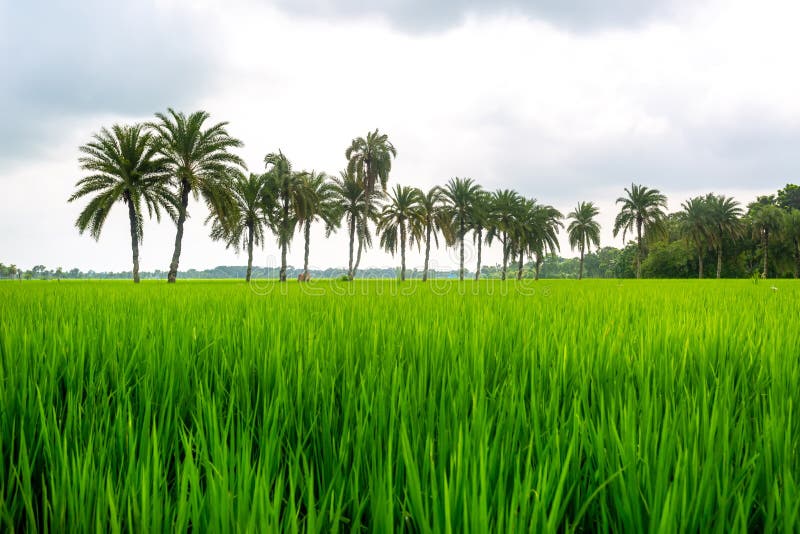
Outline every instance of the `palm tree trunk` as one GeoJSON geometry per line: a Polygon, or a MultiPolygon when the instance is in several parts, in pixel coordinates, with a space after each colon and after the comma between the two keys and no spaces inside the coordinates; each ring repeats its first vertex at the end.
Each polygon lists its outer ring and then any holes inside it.
{"type": "Polygon", "coordinates": [[[503,248],[503,262],[501,274],[501,280],[505,281],[506,280],[509,249],[508,242],[507,244],[508,238],[507,234],[504,231],[502,244],[503,248]]]}
{"type": "Polygon", "coordinates": [[[281,247],[281,266],[279,274],[279,282],[286,282],[287,278],[287,254],[288,244],[286,240],[282,240],[281,247]]]}
{"type": "Polygon", "coordinates": [[[717,259],[716,278],[719,279],[721,278],[722,264],[722,247],[720,246],[718,247],[717,248],[717,259]]]}
{"type": "Polygon", "coordinates": [[[580,257],[579,276],[579,280],[582,280],[584,265],[584,248],[582,244],[579,248],[580,250],[580,257]]]}
{"type": "Polygon", "coordinates": [[[638,219],[636,224],[637,228],[637,244],[636,267],[636,278],[639,279],[641,278],[641,262],[643,250],[642,244],[641,229],[642,224],[638,219]]]}
{"type": "Polygon", "coordinates": [[[423,282],[426,282],[428,277],[429,262],[430,248],[431,238],[432,226],[430,222],[428,222],[426,230],[426,240],[425,255],[423,272],[422,279],[423,282]]]}
{"type": "Polygon", "coordinates": [[[249,283],[251,279],[253,258],[253,248],[254,230],[254,226],[251,222],[248,226],[248,264],[246,274],[246,282],[249,283]]]}
{"type": "Polygon", "coordinates": [[[519,263],[518,267],[517,280],[522,280],[524,261],[524,257],[523,250],[521,247],[519,250],[519,263]]]}
{"type": "Polygon", "coordinates": [[[406,261],[406,232],[405,225],[401,222],[400,229],[400,235],[401,241],[400,245],[401,251],[401,281],[405,281],[406,261]]]}
{"type": "Polygon", "coordinates": [[[541,264],[542,262],[540,256],[537,254],[535,258],[535,280],[537,281],[539,280],[541,264]]]}
{"type": "Polygon", "coordinates": [[[125,192],[125,199],[128,205],[132,253],[133,271],[132,271],[134,283],[140,283],[139,266],[139,250],[138,227],[138,223],[134,205],[129,193],[125,192]]]}
{"type": "Polygon", "coordinates": [[[768,254],[769,236],[769,232],[765,230],[764,234],[763,263],[763,267],[762,278],[768,278],[768,254]]]}
{"type": "Polygon", "coordinates": [[[353,213],[350,217],[348,226],[349,228],[349,254],[348,275],[348,279],[352,281],[354,274],[353,269],[354,251],[355,227],[356,225],[355,216],[353,213]]]}
{"type": "Polygon", "coordinates": [[[698,251],[699,272],[698,275],[699,279],[703,279],[704,275],[703,251],[698,251]]]}
{"type": "Polygon", "coordinates": [[[309,278],[309,272],[308,267],[309,263],[310,241],[310,220],[305,221],[304,236],[305,240],[304,261],[304,281],[307,281],[309,278]]]}
{"type": "Polygon", "coordinates": [[[175,283],[177,276],[181,252],[183,233],[184,235],[184,225],[186,218],[190,188],[187,182],[183,181],[181,185],[181,202],[177,224],[177,229],[173,254],[168,275],[168,283],[175,283]]]}
{"type": "Polygon", "coordinates": [[[460,223],[459,233],[460,237],[460,259],[459,278],[459,282],[464,280],[464,251],[465,224],[462,216],[460,223]]]}
{"type": "Polygon", "coordinates": [[[475,280],[478,281],[480,277],[481,268],[482,250],[482,230],[478,228],[477,235],[477,263],[476,267],[475,280]]]}
{"type": "Polygon", "coordinates": [[[794,271],[793,275],[796,280],[800,275],[800,240],[795,239],[793,240],[794,246],[794,258],[795,260],[794,271]]]}

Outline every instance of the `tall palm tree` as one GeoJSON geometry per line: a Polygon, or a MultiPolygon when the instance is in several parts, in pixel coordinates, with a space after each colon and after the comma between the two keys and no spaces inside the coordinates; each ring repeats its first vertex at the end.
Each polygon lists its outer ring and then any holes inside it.
{"type": "Polygon", "coordinates": [[[710,209],[705,197],[694,197],[681,204],[682,210],[679,214],[679,219],[681,230],[687,240],[694,246],[698,259],[698,278],[702,279],[704,274],[704,269],[703,258],[705,253],[711,242],[711,222],[710,209]]]}
{"type": "Polygon", "coordinates": [[[204,127],[210,116],[206,111],[198,111],[187,116],[170,108],[166,114],[160,113],[155,114],[157,121],[148,124],[158,135],[159,151],[166,161],[178,192],[179,208],[176,224],[177,228],[173,254],[168,273],[168,283],[176,282],[181,252],[185,221],[188,216],[188,204],[190,193],[198,200],[201,196],[212,215],[225,221],[234,204],[230,190],[231,176],[241,168],[245,168],[244,162],[229,150],[243,146],[242,142],[230,136],[226,129],[227,123],[223,122],[204,127]]]}
{"type": "Polygon", "coordinates": [[[470,178],[460,178],[456,177],[449,180],[444,190],[449,222],[454,232],[454,238],[458,241],[460,250],[459,280],[464,281],[464,239],[468,230],[472,207],[475,199],[480,193],[481,187],[470,178]]]}
{"type": "Polygon", "coordinates": [[[420,195],[419,202],[421,218],[410,221],[412,225],[418,226],[411,232],[412,242],[418,235],[417,246],[421,245],[421,241],[424,237],[425,254],[422,281],[426,282],[428,278],[430,251],[432,239],[438,249],[439,243],[438,233],[442,233],[447,245],[453,242],[452,232],[445,203],[445,196],[443,190],[437,186],[431,189],[426,193],[420,195]]]}
{"type": "Polygon", "coordinates": [[[643,237],[647,238],[654,234],[663,232],[663,222],[665,218],[666,198],[660,191],[632,183],[630,189],[625,189],[626,196],[618,198],[616,203],[622,205],[619,213],[616,217],[613,232],[615,238],[622,229],[623,242],[627,233],[635,230],[637,238],[636,269],[636,277],[641,279],[641,262],[643,258],[644,248],[643,237]]]}
{"type": "Polygon", "coordinates": [[[213,220],[211,232],[211,238],[215,240],[223,240],[226,244],[226,248],[230,247],[247,251],[248,257],[246,276],[246,282],[250,282],[252,273],[253,251],[254,246],[263,246],[265,239],[266,211],[264,203],[264,198],[267,193],[267,180],[265,175],[251,173],[246,176],[243,172],[239,172],[234,175],[230,185],[234,201],[234,211],[227,221],[218,218],[211,214],[208,218],[213,220]]]}
{"type": "Polygon", "coordinates": [[[590,251],[592,245],[599,249],[600,245],[600,225],[595,219],[599,213],[598,208],[591,202],[579,202],[576,208],[567,215],[570,220],[567,230],[569,242],[572,249],[578,248],[580,255],[579,280],[582,279],[584,267],[584,260],[585,252],[590,251]]]}
{"type": "Polygon", "coordinates": [[[800,210],[792,208],[788,208],[784,214],[784,224],[783,232],[786,237],[792,244],[792,251],[794,262],[793,276],[796,280],[800,275],[800,210]]]}
{"type": "Polygon", "coordinates": [[[386,134],[380,134],[378,128],[372,132],[368,132],[367,136],[353,139],[350,146],[345,150],[345,156],[348,161],[347,171],[357,179],[364,189],[364,210],[361,220],[361,231],[362,237],[359,242],[359,248],[353,272],[353,277],[360,261],[362,247],[372,241],[368,237],[368,220],[378,215],[372,201],[375,195],[383,196],[387,189],[387,185],[392,166],[392,160],[396,157],[397,151],[386,134]]]}
{"type": "Polygon", "coordinates": [[[475,281],[480,280],[482,256],[482,246],[485,239],[484,233],[490,226],[491,193],[481,190],[475,197],[470,215],[469,227],[473,234],[473,242],[476,246],[476,255],[477,259],[475,277],[475,281]]]}
{"type": "Polygon", "coordinates": [[[419,242],[422,238],[421,232],[424,215],[420,205],[420,200],[423,195],[419,189],[411,187],[396,185],[389,195],[389,199],[379,216],[377,227],[377,231],[380,235],[380,245],[394,256],[399,246],[401,257],[401,272],[400,277],[401,281],[405,281],[406,262],[406,247],[410,232],[414,234],[412,240],[419,242]]]}
{"type": "Polygon", "coordinates": [[[514,248],[514,237],[520,233],[520,216],[523,209],[524,200],[516,191],[505,189],[495,191],[489,201],[489,216],[490,226],[487,236],[487,240],[490,245],[497,238],[501,243],[503,255],[501,275],[502,280],[506,280],[509,256],[514,248]]]}
{"type": "Polygon", "coordinates": [[[521,279],[523,272],[523,251],[527,251],[529,255],[535,259],[535,279],[538,281],[541,267],[546,254],[554,254],[561,249],[558,238],[559,229],[563,228],[563,214],[552,206],[539,204],[534,200],[524,199],[520,226],[521,230],[519,250],[519,262],[517,280],[521,279]]]}
{"type": "Polygon", "coordinates": [[[266,191],[264,203],[267,208],[267,217],[271,227],[276,236],[281,252],[281,266],[279,274],[279,280],[284,283],[287,279],[287,253],[300,218],[307,210],[311,199],[308,191],[303,186],[305,178],[303,173],[294,172],[290,161],[280,150],[276,153],[270,153],[265,156],[264,160],[266,168],[266,191]]]}
{"type": "Polygon", "coordinates": [[[333,190],[334,198],[340,209],[339,214],[345,218],[349,236],[349,250],[348,279],[352,280],[354,276],[354,246],[357,233],[361,241],[359,228],[361,228],[359,221],[364,212],[364,191],[362,186],[352,173],[345,171],[341,171],[340,176],[333,179],[333,190]]]}
{"type": "Polygon", "coordinates": [[[330,236],[333,231],[339,227],[341,218],[339,214],[339,206],[333,184],[325,173],[312,171],[301,175],[301,187],[305,190],[304,195],[306,199],[302,206],[303,210],[299,215],[299,223],[304,229],[304,262],[303,279],[307,281],[309,277],[310,229],[314,222],[320,221],[325,222],[326,236],[330,236]]]}
{"type": "Polygon", "coordinates": [[[709,228],[709,233],[712,245],[716,252],[717,256],[716,278],[721,278],[723,253],[723,243],[726,238],[735,239],[742,236],[743,228],[741,221],[743,213],[738,202],[731,198],[720,195],[716,195],[709,193],[706,197],[710,221],[709,228]]]}
{"type": "Polygon", "coordinates": [[[768,251],[771,238],[780,231],[783,225],[783,212],[775,205],[771,204],[767,205],[759,203],[754,203],[750,205],[750,217],[752,224],[754,236],[753,237],[760,240],[762,247],[763,270],[761,274],[762,278],[768,278],[768,251]]]}
{"type": "Polygon", "coordinates": [[[126,126],[116,124],[109,130],[104,128],[88,143],[79,148],[83,155],[79,159],[80,167],[89,174],[76,183],[77,191],[69,198],[69,202],[91,195],[91,199],[78,217],[75,224],[81,234],[87,230],[97,241],[112,206],[119,201],[127,205],[130,231],[134,282],[139,284],[139,247],[143,239],[143,222],[142,203],[159,221],[162,208],[174,221],[178,212],[177,200],[171,190],[166,160],[158,155],[158,148],[153,141],[153,136],[141,125],[126,126]]]}

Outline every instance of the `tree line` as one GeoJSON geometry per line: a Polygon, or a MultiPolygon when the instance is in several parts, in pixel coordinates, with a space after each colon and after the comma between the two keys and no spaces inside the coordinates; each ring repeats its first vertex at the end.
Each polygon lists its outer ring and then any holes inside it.
{"type": "MultiPolygon", "coordinates": [[[[374,246],[373,236],[383,250],[400,257],[399,279],[406,279],[406,251],[412,246],[425,251],[421,279],[427,281],[431,247],[457,247],[459,254],[458,278],[465,278],[465,242],[476,246],[475,280],[493,270],[482,267],[482,247],[497,245],[502,251],[502,263],[495,273],[502,279],[531,275],[538,280],[542,269],[560,250],[558,235],[564,229],[571,249],[579,251],[577,278],[583,278],[585,260],[601,252],[597,206],[592,202],[581,202],[565,217],[559,210],[507,188],[489,192],[471,178],[456,177],[427,191],[397,184],[389,188],[392,163],[398,152],[387,136],[377,129],[353,140],[344,152],[346,167],[335,177],[319,171],[296,170],[288,157],[279,149],[264,156],[262,172],[249,172],[243,160],[233,152],[243,144],[227,132],[227,122],[211,123],[208,112],[200,111],[188,115],[171,109],[146,123],[105,127],[81,148],[80,167],[87,174],[79,180],[69,201],[89,200],[75,222],[79,231],[98,239],[113,205],[127,206],[132,254],[132,279],[139,283],[139,248],[143,241],[145,215],[160,221],[164,215],[176,224],[175,244],[166,279],[172,283],[177,277],[190,199],[203,202],[209,211],[210,238],[247,253],[246,281],[252,278],[254,248],[266,246],[268,232],[274,236],[281,258],[278,279],[287,281],[287,252],[296,235],[303,235],[304,261],[298,280],[310,279],[308,264],[312,225],[323,225],[327,236],[344,228],[349,244],[347,279],[356,278],[364,249],[374,246]]],[[[648,261],[654,252],[663,260],[664,249],[674,249],[672,254],[697,264],[697,276],[703,278],[709,255],[715,256],[717,278],[722,277],[724,260],[737,253],[742,264],[742,242],[753,245],[745,262],[751,275],[759,258],[761,276],[784,274],[787,250],[794,262],[793,273],[797,277],[800,264],[800,195],[796,186],[790,185],[773,196],[761,197],[745,211],[734,199],[713,193],[685,201],[677,214],[666,213],[666,198],[659,190],[632,183],[619,199],[613,233],[633,240],[617,254],[616,274],[630,267],[635,277],[664,275],[648,261]]]]}

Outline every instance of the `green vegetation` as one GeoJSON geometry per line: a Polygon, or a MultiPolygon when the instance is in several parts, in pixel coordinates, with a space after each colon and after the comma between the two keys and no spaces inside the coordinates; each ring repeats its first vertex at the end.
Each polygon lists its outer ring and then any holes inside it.
{"type": "Polygon", "coordinates": [[[0,283],[0,530],[99,531],[301,531],[405,530],[423,532],[527,531],[692,532],[797,531],[800,526],[800,420],[794,407],[800,405],[800,331],[789,327],[800,293],[793,282],[709,281],[430,281],[318,281],[305,284],[265,282],[144,282],[136,286],[121,282],[0,283]]]}

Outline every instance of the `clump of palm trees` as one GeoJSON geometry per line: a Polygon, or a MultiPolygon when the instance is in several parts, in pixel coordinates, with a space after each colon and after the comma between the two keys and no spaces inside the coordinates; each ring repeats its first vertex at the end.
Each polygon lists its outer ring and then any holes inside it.
{"type": "MultiPolygon", "coordinates": [[[[560,250],[558,234],[564,227],[564,216],[555,208],[507,188],[487,192],[472,178],[456,177],[427,191],[400,185],[388,188],[393,162],[398,152],[387,136],[377,129],[353,140],[345,151],[346,168],[335,177],[316,171],[298,171],[280,149],[265,155],[263,173],[251,173],[234,151],[243,143],[228,133],[226,122],[212,123],[204,110],[187,115],[171,109],[147,123],[103,129],[81,149],[80,166],[87,174],[78,181],[70,202],[87,197],[89,201],[76,220],[77,229],[98,239],[110,210],[119,202],[127,207],[130,229],[134,281],[139,283],[139,248],[142,242],[145,213],[159,220],[164,213],[176,224],[175,246],[169,267],[168,282],[176,282],[190,198],[202,201],[209,212],[210,237],[248,254],[247,281],[251,279],[254,247],[264,247],[268,231],[274,235],[281,257],[279,280],[287,280],[287,254],[296,233],[302,232],[304,241],[303,280],[308,280],[312,224],[323,224],[327,236],[344,226],[349,245],[347,278],[356,278],[363,252],[372,246],[374,232],[382,249],[400,257],[400,280],[406,280],[406,251],[413,246],[424,251],[423,282],[429,278],[431,246],[458,247],[460,281],[465,277],[465,245],[470,239],[476,248],[475,280],[480,279],[483,245],[498,245],[502,252],[501,278],[505,280],[515,266],[517,280],[524,276],[525,259],[532,261],[534,278],[538,279],[545,257],[560,250]]],[[[716,276],[720,278],[725,245],[749,233],[761,242],[764,274],[768,272],[768,251],[771,239],[779,232],[793,240],[796,270],[800,272],[800,210],[782,211],[774,198],[753,203],[746,218],[737,202],[728,197],[711,194],[686,200],[676,216],[681,232],[698,258],[700,279],[704,276],[704,254],[713,250],[717,259],[716,276]]],[[[665,196],[658,190],[633,183],[616,202],[621,206],[613,227],[613,235],[636,236],[635,273],[640,278],[648,243],[664,233],[667,220],[665,196]]],[[[600,247],[599,210],[593,202],[580,202],[567,216],[569,246],[580,254],[579,278],[583,278],[585,254],[600,247]]]]}

